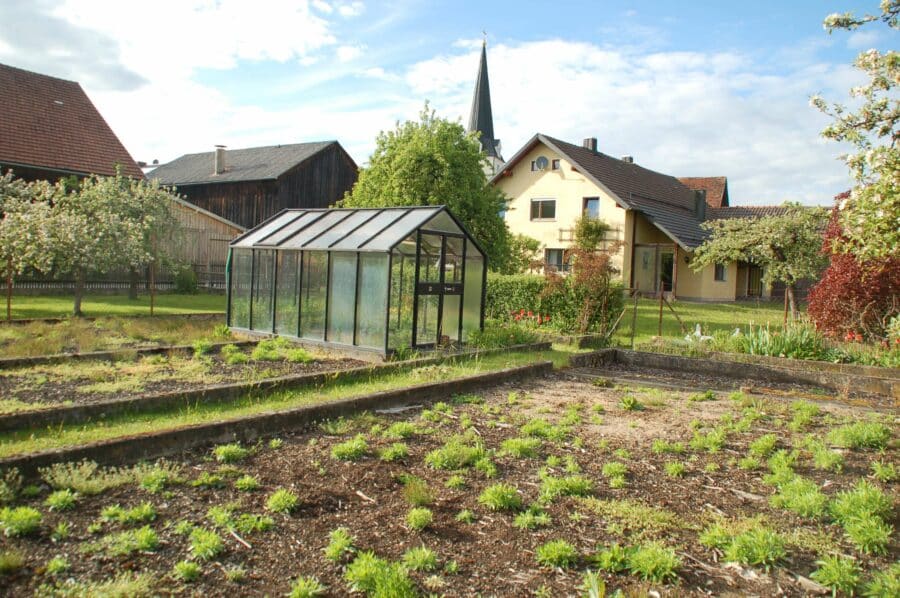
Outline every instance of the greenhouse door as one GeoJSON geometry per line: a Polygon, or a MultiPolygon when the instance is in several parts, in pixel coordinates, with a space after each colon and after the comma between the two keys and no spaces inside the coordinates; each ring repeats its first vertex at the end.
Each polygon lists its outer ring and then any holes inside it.
{"type": "Polygon", "coordinates": [[[413,318],[413,346],[423,348],[444,347],[459,342],[460,338],[465,250],[465,238],[461,235],[450,233],[420,230],[417,236],[416,291],[413,318]]]}

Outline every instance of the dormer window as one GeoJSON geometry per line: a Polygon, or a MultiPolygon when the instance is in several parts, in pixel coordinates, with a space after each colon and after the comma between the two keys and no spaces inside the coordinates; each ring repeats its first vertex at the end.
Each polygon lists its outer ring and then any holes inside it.
{"type": "Polygon", "coordinates": [[[560,159],[553,159],[551,163],[552,164],[551,168],[555,171],[560,170],[560,159]]]}

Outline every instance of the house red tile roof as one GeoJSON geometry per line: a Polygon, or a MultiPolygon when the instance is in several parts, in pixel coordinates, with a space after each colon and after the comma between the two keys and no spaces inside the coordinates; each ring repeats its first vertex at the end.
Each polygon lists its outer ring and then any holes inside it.
{"type": "Polygon", "coordinates": [[[0,64],[0,164],[15,169],[16,165],[63,171],[61,173],[113,175],[117,164],[121,164],[125,175],[143,178],[143,173],[77,82],[68,81],[0,64]]]}
{"type": "Polygon", "coordinates": [[[714,208],[726,207],[729,205],[727,183],[727,177],[721,176],[719,177],[677,177],[680,182],[692,190],[700,190],[706,192],[706,200],[709,207],[714,208]]]}
{"type": "Polygon", "coordinates": [[[738,218],[756,218],[770,216],[778,216],[787,212],[789,208],[781,206],[729,206],[731,207],[714,208],[707,210],[707,219],[712,220],[738,218]]]}

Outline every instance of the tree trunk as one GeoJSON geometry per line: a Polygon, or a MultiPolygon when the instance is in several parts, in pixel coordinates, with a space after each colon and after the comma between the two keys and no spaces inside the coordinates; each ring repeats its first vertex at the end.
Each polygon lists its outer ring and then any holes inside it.
{"type": "Polygon", "coordinates": [[[799,319],[799,311],[796,303],[795,296],[795,288],[793,284],[786,286],[786,290],[787,300],[789,305],[791,316],[792,321],[795,321],[799,319]]]}
{"type": "Polygon", "coordinates": [[[11,308],[13,289],[13,281],[12,258],[10,257],[7,264],[7,292],[6,301],[7,321],[11,321],[11,308]]]}
{"type": "Polygon", "coordinates": [[[84,291],[85,279],[85,272],[80,268],[75,274],[75,279],[73,316],[78,317],[82,317],[83,313],[81,309],[82,299],[84,291]]]}
{"type": "Polygon", "coordinates": [[[153,261],[150,266],[149,275],[150,291],[149,289],[150,297],[150,315],[153,316],[154,314],[156,289],[155,280],[156,261],[153,261]]]}
{"type": "Polygon", "coordinates": [[[136,268],[130,266],[129,271],[129,289],[128,296],[129,300],[138,300],[138,292],[139,278],[138,273],[136,268]]]}

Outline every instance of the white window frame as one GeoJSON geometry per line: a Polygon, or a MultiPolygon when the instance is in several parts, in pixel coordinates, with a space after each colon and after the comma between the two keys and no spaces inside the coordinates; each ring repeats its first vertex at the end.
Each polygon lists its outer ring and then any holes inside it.
{"type": "MultiPolygon", "coordinates": [[[[556,216],[557,210],[557,202],[556,198],[531,198],[529,205],[529,215],[530,221],[537,222],[553,222],[557,220],[556,216]],[[552,218],[540,217],[533,217],[533,207],[536,202],[539,203],[553,202],[554,211],[553,209],[554,216],[552,218]]],[[[539,207],[539,214],[544,211],[539,207]]]]}

